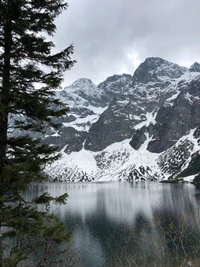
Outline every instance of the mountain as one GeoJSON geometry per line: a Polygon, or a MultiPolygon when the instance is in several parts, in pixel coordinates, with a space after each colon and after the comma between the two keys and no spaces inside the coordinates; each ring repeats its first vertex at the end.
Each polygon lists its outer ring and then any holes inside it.
{"type": "Polygon", "coordinates": [[[62,153],[62,157],[56,162],[45,169],[51,179],[67,181],[117,180],[124,179],[133,180],[142,179],[146,180],[179,179],[192,175],[192,179],[200,173],[199,161],[200,141],[200,64],[196,62],[188,69],[160,58],[151,57],[146,59],[136,70],[133,75],[126,74],[120,75],[113,75],[98,85],[94,84],[91,80],[83,78],[76,81],[71,85],[61,90],[56,92],[56,96],[69,105],[70,111],[64,118],[58,119],[62,126],[57,132],[48,131],[43,141],[58,146],[58,151],[62,153]]]}

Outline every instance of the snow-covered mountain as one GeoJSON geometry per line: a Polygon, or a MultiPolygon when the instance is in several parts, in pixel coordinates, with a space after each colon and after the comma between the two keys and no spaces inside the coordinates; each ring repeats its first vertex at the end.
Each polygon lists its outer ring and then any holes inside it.
{"type": "Polygon", "coordinates": [[[46,171],[52,179],[75,181],[97,180],[142,179],[152,180],[157,179],[176,179],[183,176],[196,175],[200,172],[199,156],[200,146],[200,64],[195,63],[188,69],[159,58],[147,58],[138,68],[133,75],[126,74],[120,75],[113,75],[98,85],[93,84],[90,79],[79,79],[63,90],[56,92],[56,96],[68,105],[70,110],[65,118],[59,118],[62,126],[57,132],[48,131],[44,141],[58,146],[58,151],[62,152],[62,157],[52,165],[46,167],[46,171]]]}

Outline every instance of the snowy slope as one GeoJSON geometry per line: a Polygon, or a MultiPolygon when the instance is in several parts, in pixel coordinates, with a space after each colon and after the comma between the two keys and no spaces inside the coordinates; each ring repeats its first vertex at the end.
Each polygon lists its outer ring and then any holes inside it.
{"type": "Polygon", "coordinates": [[[159,58],[147,58],[138,68],[132,76],[127,74],[119,75],[113,75],[98,85],[94,85],[90,79],[79,79],[70,86],[57,92],[57,96],[70,107],[70,111],[62,121],[62,126],[58,131],[47,135],[46,142],[58,145],[62,155],[61,159],[50,166],[46,166],[46,171],[51,178],[63,181],[119,180],[124,179],[130,180],[141,179],[149,180],[162,179],[174,179],[180,177],[188,167],[200,149],[199,145],[200,133],[200,68],[198,63],[193,64],[189,70],[178,65],[159,58]]]}

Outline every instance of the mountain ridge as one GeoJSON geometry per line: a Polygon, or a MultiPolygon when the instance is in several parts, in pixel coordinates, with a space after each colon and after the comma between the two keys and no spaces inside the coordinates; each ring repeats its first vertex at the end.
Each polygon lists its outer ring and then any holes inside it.
{"type": "Polygon", "coordinates": [[[50,166],[46,166],[46,171],[51,178],[63,181],[119,180],[120,179],[135,180],[139,179],[150,180],[174,179],[188,166],[193,154],[198,156],[200,137],[197,133],[200,126],[200,64],[196,62],[188,69],[160,58],[146,58],[133,74],[112,75],[98,85],[94,84],[90,79],[83,78],[79,79],[63,90],[57,91],[56,96],[70,106],[70,112],[61,120],[62,126],[57,132],[53,132],[46,137],[44,141],[55,145],[59,145],[59,149],[63,154],[62,158],[50,166]]]}

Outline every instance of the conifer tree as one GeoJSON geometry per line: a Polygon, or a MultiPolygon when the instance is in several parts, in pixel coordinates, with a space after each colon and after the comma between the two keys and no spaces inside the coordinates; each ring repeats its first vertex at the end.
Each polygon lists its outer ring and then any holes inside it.
{"type": "Polygon", "coordinates": [[[67,194],[53,199],[47,192],[28,203],[23,197],[22,193],[31,183],[42,182],[47,179],[43,171],[45,164],[57,159],[55,148],[41,142],[42,135],[47,127],[58,127],[54,118],[64,116],[68,110],[65,105],[55,98],[54,93],[61,84],[63,77],[63,72],[71,68],[74,62],[71,58],[73,51],[73,46],[71,45],[59,53],[53,54],[52,50],[54,43],[46,39],[46,36],[53,36],[56,30],[55,19],[61,12],[67,8],[67,4],[62,0],[0,0],[0,7],[0,267],[11,266],[54,266],[59,259],[60,250],[56,258],[49,254],[55,250],[56,244],[61,244],[70,240],[70,234],[65,233],[64,225],[53,215],[49,214],[48,209],[51,201],[58,203],[66,203],[67,194]],[[45,205],[45,210],[39,211],[37,206],[41,204],[45,205]]]}

